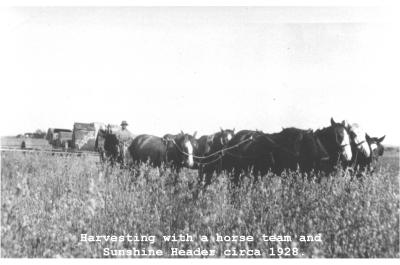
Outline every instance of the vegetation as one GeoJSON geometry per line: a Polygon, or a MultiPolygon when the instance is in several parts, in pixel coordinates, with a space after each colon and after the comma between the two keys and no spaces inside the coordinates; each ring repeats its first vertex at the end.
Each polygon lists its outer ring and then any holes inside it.
{"type": "Polygon", "coordinates": [[[353,180],[348,171],[340,171],[331,176],[323,177],[321,182],[303,180],[299,172],[286,172],[280,176],[268,175],[255,184],[248,176],[239,188],[230,187],[228,175],[223,174],[214,177],[213,182],[205,192],[200,192],[196,200],[193,196],[196,192],[197,171],[183,170],[177,178],[169,169],[159,170],[144,165],[135,173],[127,170],[100,165],[88,157],[68,157],[54,156],[43,153],[32,154],[1,152],[1,257],[104,257],[103,249],[129,249],[164,250],[164,257],[169,257],[172,246],[183,250],[200,248],[215,251],[216,257],[223,256],[224,250],[259,249],[263,251],[262,257],[279,257],[270,255],[270,248],[298,248],[303,255],[292,255],[283,257],[399,257],[399,205],[398,150],[383,158],[377,172],[365,175],[361,180],[353,180]],[[81,242],[81,234],[96,235],[156,235],[154,245],[147,242],[81,242]],[[252,235],[255,240],[251,242],[217,242],[215,235],[252,235]],[[194,241],[165,242],[161,236],[175,234],[193,235],[194,241]],[[294,238],[291,242],[263,241],[261,235],[289,235],[294,238]],[[321,234],[322,242],[300,242],[294,235],[314,235],[321,234]],[[200,241],[201,234],[208,236],[209,241],[200,241]]]}

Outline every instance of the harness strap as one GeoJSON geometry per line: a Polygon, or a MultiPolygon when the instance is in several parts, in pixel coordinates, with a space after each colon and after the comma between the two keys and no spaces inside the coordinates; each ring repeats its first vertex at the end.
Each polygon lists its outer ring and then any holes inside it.
{"type": "MultiPolygon", "coordinates": [[[[259,157],[257,156],[243,156],[235,155],[228,151],[238,147],[243,144],[247,142],[252,141],[254,140],[253,136],[250,136],[250,137],[232,146],[225,148],[224,148],[206,156],[197,156],[192,154],[192,157],[196,159],[202,160],[213,157],[217,155],[220,155],[216,159],[210,162],[197,162],[195,163],[202,164],[209,164],[217,161],[221,159],[224,153],[226,153],[229,155],[244,158],[248,158],[259,157]]],[[[262,136],[263,137],[273,144],[278,148],[279,148],[285,152],[295,157],[298,157],[299,155],[286,149],[286,148],[279,145],[273,140],[268,136],[260,132],[257,136],[258,137],[262,136]]],[[[181,149],[178,145],[174,139],[166,139],[166,140],[171,142],[174,144],[178,151],[187,156],[191,155],[181,149]]]]}
{"type": "MultiPolygon", "coordinates": [[[[230,147],[219,150],[209,155],[205,156],[197,156],[192,154],[193,158],[200,159],[206,159],[214,156],[220,154],[222,154],[228,150],[235,148],[239,146],[244,143],[249,141],[253,139],[249,138],[247,139],[242,141],[237,144],[234,145],[230,147]]],[[[185,155],[189,156],[190,154],[187,153],[180,148],[177,144],[174,139],[167,139],[167,141],[169,141],[173,142],[173,143],[178,150],[180,152],[185,155]]]]}
{"type": "Polygon", "coordinates": [[[323,148],[323,150],[328,156],[329,157],[324,157],[320,160],[329,160],[330,158],[328,153],[325,147],[321,141],[318,136],[313,133],[313,136],[316,140],[318,145],[322,148],[323,148]]]}
{"type": "Polygon", "coordinates": [[[204,165],[208,165],[219,161],[224,157],[221,155],[220,154],[217,158],[211,161],[207,162],[196,162],[197,164],[204,165]]]}
{"type": "Polygon", "coordinates": [[[366,142],[365,141],[364,139],[362,142],[361,140],[361,142],[356,144],[357,147],[366,142]]]}

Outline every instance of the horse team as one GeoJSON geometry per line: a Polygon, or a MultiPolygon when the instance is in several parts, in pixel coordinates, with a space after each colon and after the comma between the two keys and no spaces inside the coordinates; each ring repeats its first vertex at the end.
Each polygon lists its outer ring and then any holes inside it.
{"type": "Polygon", "coordinates": [[[345,122],[337,123],[331,117],[330,126],[316,130],[304,130],[292,127],[283,129],[278,133],[265,133],[261,131],[243,130],[239,131],[222,129],[211,135],[204,135],[196,140],[196,132],[192,135],[182,132],[176,135],[167,134],[162,137],[144,134],[137,136],[127,145],[122,146],[111,130],[100,133],[96,142],[97,149],[104,151],[104,159],[130,166],[144,162],[156,167],[164,165],[169,166],[178,171],[183,167],[198,169],[199,175],[199,182],[209,185],[214,172],[219,173],[223,171],[232,172],[232,181],[237,185],[246,172],[252,172],[256,178],[270,171],[276,174],[280,174],[285,170],[299,170],[306,173],[323,171],[329,173],[339,166],[363,170],[371,170],[376,160],[383,154],[384,148],[381,144],[385,137],[378,138],[369,136],[356,124],[349,124],[345,122]]]}

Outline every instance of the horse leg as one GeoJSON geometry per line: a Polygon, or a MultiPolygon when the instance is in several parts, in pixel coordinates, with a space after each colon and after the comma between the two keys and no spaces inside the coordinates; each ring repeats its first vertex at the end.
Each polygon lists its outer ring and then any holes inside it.
{"type": "Polygon", "coordinates": [[[233,175],[233,183],[235,188],[239,186],[239,183],[241,182],[240,175],[241,177],[241,173],[240,170],[236,169],[235,168],[233,175]]]}
{"type": "Polygon", "coordinates": [[[181,170],[180,166],[176,166],[174,176],[174,184],[175,186],[178,182],[179,176],[179,174],[181,170]]]}
{"type": "Polygon", "coordinates": [[[198,171],[198,186],[201,186],[203,181],[203,176],[204,178],[203,174],[204,174],[203,170],[203,166],[201,165],[200,164],[198,171]]]}

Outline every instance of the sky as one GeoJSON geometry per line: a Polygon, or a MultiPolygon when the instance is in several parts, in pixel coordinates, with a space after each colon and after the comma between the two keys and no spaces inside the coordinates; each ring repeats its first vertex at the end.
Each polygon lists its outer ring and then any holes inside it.
{"type": "Polygon", "coordinates": [[[385,20],[385,13],[381,8],[366,7],[55,7],[17,7],[1,9],[2,39],[0,46],[1,94],[1,135],[12,135],[52,127],[72,129],[74,122],[100,122],[118,124],[125,119],[129,124],[128,129],[135,134],[147,133],[161,136],[167,133],[177,133],[182,130],[189,133],[210,134],[222,128],[261,130],[272,133],[290,126],[316,129],[329,126],[331,116],[337,121],[347,120],[358,123],[372,136],[386,135],[385,143],[400,145],[399,125],[396,121],[398,111],[397,80],[398,70],[393,63],[395,44],[392,40],[394,26],[385,20]]]}

